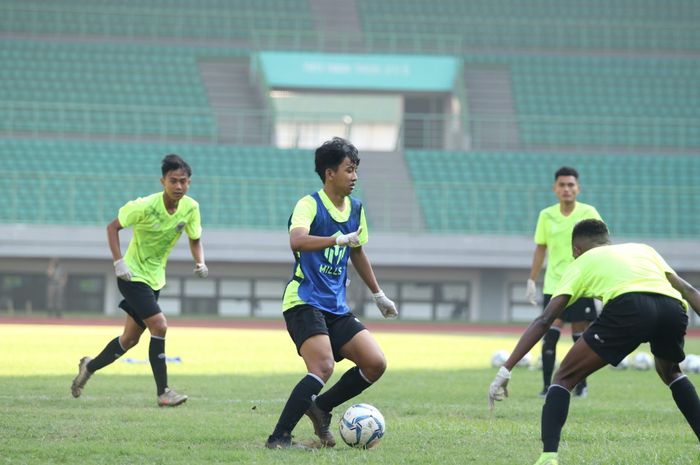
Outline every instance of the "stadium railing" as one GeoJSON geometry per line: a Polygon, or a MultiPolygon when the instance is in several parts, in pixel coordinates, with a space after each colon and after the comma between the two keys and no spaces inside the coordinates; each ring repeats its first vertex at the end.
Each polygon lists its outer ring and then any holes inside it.
{"type": "Polygon", "coordinates": [[[692,22],[687,24],[669,21],[645,22],[626,20],[601,21],[554,18],[483,17],[459,15],[423,16],[417,22],[414,15],[391,15],[373,16],[363,21],[362,38],[355,33],[327,32],[316,28],[309,13],[292,9],[276,12],[263,9],[194,9],[114,7],[90,11],[87,6],[55,5],[35,5],[17,2],[0,6],[0,32],[50,36],[109,37],[126,37],[136,39],[170,38],[208,40],[242,40],[253,49],[362,51],[369,52],[415,52],[462,53],[472,48],[530,50],[570,50],[667,51],[685,52],[700,50],[700,30],[692,22]]]}
{"type": "MultiPolygon", "coordinates": [[[[237,110],[172,107],[31,102],[6,102],[0,102],[0,132],[6,136],[63,137],[85,136],[121,140],[165,141],[213,143],[245,143],[254,139],[268,145],[275,145],[274,124],[277,120],[296,127],[299,131],[306,130],[309,125],[341,121],[346,114],[317,111],[280,113],[273,110],[237,110]]],[[[558,148],[597,150],[632,150],[636,149],[653,150],[692,151],[700,147],[700,121],[696,118],[652,117],[536,116],[529,115],[507,116],[478,116],[470,114],[466,117],[438,114],[404,113],[395,148],[426,148],[456,150],[487,149],[535,149],[558,148]],[[517,127],[515,138],[508,135],[517,127]]],[[[291,137],[282,145],[292,149],[300,138],[291,137]]],[[[353,139],[352,126],[358,122],[355,117],[348,127],[348,138],[353,139]]]]}
{"type": "MultiPolygon", "coordinates": [[[[439,182],[414,179],[412,185],[416,192],[420,209],[412,212],[415,218],[403,221],[399,227],[393,223],[391,212],[382,211],[382,205],[367,205],[377,219],[369,224],[373,230],[388,232],[399,230],[410,233],[460,234],[531,235],[539,210],[553,202],[550,187],[505,174],[508,183],[449,179],[439,182]]],[[[139,176],[117,177],[101,173],[21,172],[7,172],[0,180],[0,187],[7,196],[0,214],[0,223],[102,225],[110,221],[125,200],[161,190],[153,176],[139,176]]],[[[607,179],[588,179],[582,200],[596,205],[616,236],[691,239],[700,236],[700,224],[694,220],[700,212],[688,207],[687,200],[700,198],[700,187],[693,185],[662,185],[646,184],[630,171],[628,183],[605,183],[607,179]]],[[[251,176],[215,176],[198,174],[189,194],[200,202],[204,224],[213,228],[284,229],[290,212],[299,196],[318,187],[311,173],[304,179],[274,179],[251,176]]],[[[389,182],[381,186],[386,196],[399,186],[389,182]]],[[[498,153],[490,169],[498,171],[498,153]]],[[[362,198],[363,187],[361,178],[358,196],[362,198]]],[[[453,167],[453,171],[459,173],[460,167],[453,167]]],[[[374,198],[383,198],[375,192],[374,198]]]]}

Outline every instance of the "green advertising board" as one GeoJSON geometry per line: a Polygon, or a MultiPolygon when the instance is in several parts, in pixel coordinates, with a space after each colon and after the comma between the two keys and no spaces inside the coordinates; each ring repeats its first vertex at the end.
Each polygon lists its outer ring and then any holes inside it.
{"type": "Polygon", "coordinates": [[[337,54],[277,52],[261,52],[258,57],[269,88],[274,89],[333,89],[387,91],[450,92],[453,88],[458,63],[457,58],[446,56],[337,54]]]}

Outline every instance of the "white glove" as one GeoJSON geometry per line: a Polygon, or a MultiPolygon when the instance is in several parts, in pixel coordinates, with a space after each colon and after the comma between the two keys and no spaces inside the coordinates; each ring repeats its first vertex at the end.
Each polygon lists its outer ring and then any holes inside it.
{"type": "Polygon", "coordinates": [[[340,246],[358,247],[361,246],[359,236],[362,230],[362,226],[360,226],[357,231],[350,233],[342,235],[336,237],[336,244],[340,246]]]}
{"type": "Polygon", "coordinates": [[[491,384],[489,388],[488,400],[489,404],[489,409],[493,410],[495,401],[500,401],[509,396],[508,395],[507,386],[512,374],[503,366],[501,366],[498,371],[494,380],[491,384]]]}
{"type": "Polygon", "coordinates": [[[379,292],[373,294],[373,298],[378,308],[382,314],[384,318],[389,319],[393,319],[398,317],[398,312],[395,303],[391,300],[385,296],[384,292],[380,290],[379,292]]]}
{"type": "Polygon", "coordinates": [[[206,278],[208,275],[208,268],[205,263],[196,263],[195,266],[194,271],[193,269],[194,274],[200,278],[206,278]]]}
{"type": "Polygon", "coordinates": [[[123,257],[113,263],[115,269],[115,273],[118,278],[127,281],[131,281],[132,277],[132,274],[126,263],[125,263],[123,257]]]}
{"type": "Polygon", "coordinates": [[[531,279],[527,279],[527,287],[525,296],[528,301],[528,302],[535,306],[537,306],[536,296],[537,294],[537,287],[535,281],[531,279]]]}

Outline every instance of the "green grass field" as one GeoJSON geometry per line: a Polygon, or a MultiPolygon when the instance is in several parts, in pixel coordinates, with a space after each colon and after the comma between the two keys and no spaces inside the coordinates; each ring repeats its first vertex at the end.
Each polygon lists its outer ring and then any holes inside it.
{"type": "MultiPolygon", "coordinates": [[[[191,396],[185,405],[171,410],[156,407],[155,388],[149,364],[117,362],[94,375],[80,399],[72,399],[69,388],[81,355],[95,355],[108,340],[119,334],[119,327],[0,325],[0,464],[84,463],[89,464],[189,464],[212,463],[272,464],[532,464],[542,448],[539,439],[541,372],[517,368],[510,385],[511,396],[491,415],[487,408],[487,388],[496,371],[489,366],[491,354],[498,349],[513,349],[515,337],[403,333],[375,333],[387,356],[389,367],[383,379],[356,399],[379,407],[387,421],[387,433],[379,447],[371,451],[353,450],[340,443],[335,449],[270,451],[262,446],[271,431],[291,388],[306,371],[284,330],[256,330],[171,328],[168,333],[167,356],[181,356],[182,363],[169,365],[170,386],[191,396]]],[[[616,371],[606,368],[589,379],[590,397],[573,400],[559,455],[563,464],[698,464],[698,442],[673,402],[669,391],[652,372],[616,371]]],[[[144,337],[139,345],[123,357],[147,361],[148,337],[144,337]]],[[[297,439],[313,439],[311,424],[305,416],[295,431],[297,439]]],[[[700,354],[700,340],[688,340],[687,352],[700,354]]],[[[337,365],[333,381],[351,366],[346,361],[337,365]]],[[[569,345],[560,343],[560,358],[569,345]]],[[[342,406],[335,411],[336,420],[343,411],[342,406]]],[[[689,375],[697,385],[700,375],[689,375]]]]}

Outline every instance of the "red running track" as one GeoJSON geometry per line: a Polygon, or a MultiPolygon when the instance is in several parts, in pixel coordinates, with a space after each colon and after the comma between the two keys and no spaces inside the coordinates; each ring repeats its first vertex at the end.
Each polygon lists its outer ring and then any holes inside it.
{"type": "MultiPolygon", "coordinates": [[[[447,323],[427,322],[383,321],[371,320],[363,322],[371,331],[422,333],[452,333],[475,334],[502,334],[517,335],[522,333],[527,325],[503,324],[505,325],[488,324],[447,323]]],[[[169,322],[170,327],[215,328],[258,329],[274,329],[286,331],[283,319],[276,320],[266,319],[196,319],[176,318],[170,317],[169,322]]],[[[0,324],[22,324],[108,326],[122,326],[124,321],[122,318],[73,317],[59,318],[53,318],[38,316],[0,316],[0,324]]],[[[700,337],[700,328],[688,328],[687,333],[688,337],[700,337]]]]}

